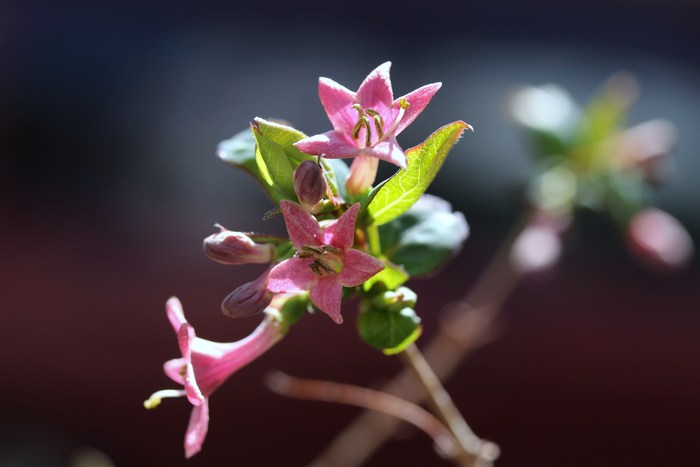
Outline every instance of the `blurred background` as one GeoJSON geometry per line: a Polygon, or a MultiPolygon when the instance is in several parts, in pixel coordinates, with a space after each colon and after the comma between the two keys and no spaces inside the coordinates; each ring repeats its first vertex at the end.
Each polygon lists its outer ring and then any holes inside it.
{"type": "MultiPolygon", "coordinates": [[[[429,2],[238,2],[67,2],[8,0],[0,5],[0,308],[0,466],[306,465],[359,411],[348,407],[283,399],[263,387],[262,378],[271,367],[298,376],[376,386],[400,369],[400,362],[372,350],[356,336],[352,306],[345,310],[346,326],[336,326],[323,315],[305,318],[281,344],[226,383],[212,398],[210,432],[202,453],[186,463],[181,445],[191,406],[183,399],[165,400],[157,410],[145,411],[141,402],[156,390],[172,386],[160,368],[179,351],[162,307],[169,296],[178,295],[199,336],[228,342],[246,335],[257,322],[228,320],[219,311],[220,301],[230,290],[258,275],[261,267],[224,267],[201,254],[201,241],[218,222],[231,229],[283,233],[282,220],[260,220],[271,205],[252,179],[215,158],[216,143],[245,128],[255,116],[285,118],[310,135],[330,128],[315,91],[318,76],[328,76],[354,90],[371,69],[390,59],[396,97],[432,81],[444,84],[425,112],[399,138],[405,148],[419,143],[438,126],[461,118],[476,127],[453,150],[431,190],[464,212],[473,232],[460,255],[439,277],[412,283],[420,298],[417,310],[424,322],[423,344],[436,331],[442,307],[460,298],[484,266],[524,207],[523,187],[534,168],[523,134],[504,117],[504,96],[517,85],[559,83],[582,103],[615,71],[626,70],[638,77],[642,92],[630,115],[630,124],[661,116],[676,123],[679,133],[673,179],[655,193],[655,203],[681,220],[697,243],[700,238],[700,133],[697,129],[700,104],[698,3],[684,0],[429,2]]],[[[446,386],[478,434],[502,446],[501,466],[700,465],[696,439],[700,433],[700,271],[697,260],[677,275],[656,275],[639,267],[625,250],[623,237],[605,218],[590,216],[569,235],[563,259],[555,270],[522,283],[506,304],[498,337],[475,353],[446,386]]],[[[450,465],[435,456],[429,439],[408,429],[374,456],[369,465],[450,465]]]]}

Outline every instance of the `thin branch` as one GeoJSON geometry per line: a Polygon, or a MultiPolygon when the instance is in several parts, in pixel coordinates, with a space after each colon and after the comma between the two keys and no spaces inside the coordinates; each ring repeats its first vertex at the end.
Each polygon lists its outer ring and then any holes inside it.
{"type": "MultiPolygon", "coordinates": [[[[439,379],[444,382],[471,352],[488,341],[494,331],[494,323],[499,315],[502,306],[521,278],[521,273],[511,267],[509,258],[513,243],[529,220],[529,215],[524,217],[513,227],[483,272],[461,301],[453,305],[445,317],[439,331],[427,346],[424,352],[425,358],[439,379]]],[[[361,465],[395,433],[400,425],[400,421],[386,417],[381,414],[367,411],[359,416],[342,432],[333,441],[315,460],[309,467],[355,467],[361,465]]],[[[399,396],[408,401],[419,403],[425,396],[425,392],[417,387],[410,371],[404,370],[395,378],[383,386],[382,391],[399,396]]]]}
{"type": "Polygon", "coordinates": [[[479,462],[483,465],[490,465],[498,456],[500,452],[498,446],[493,443],[484,441],[477,436],[469,426],[438,378],[433,371],[418,348],[413,343],[404,350],[400,355],[405,364],[413,373],[425,391],[427,400],[432,412],[436,414],[459,442],[466,451],[474,455],[470,465],[475,465],[479,462]]]}
{"type": "Polygon", "coordinates": [[[421,407],[395,396],[378,391],[352,385],[326,381],[295,378],[278,371],[275,371],[268,375],[266,383],[273,392],[285,396],[299,399],[341,403],[371,410],[395,417],[413,425],[420,429],[432,438],[440,454],[460,465],[467,466],[472,465],[473,453],[465,453],[462,447],[448,429],[433,415],[421,407]]]}

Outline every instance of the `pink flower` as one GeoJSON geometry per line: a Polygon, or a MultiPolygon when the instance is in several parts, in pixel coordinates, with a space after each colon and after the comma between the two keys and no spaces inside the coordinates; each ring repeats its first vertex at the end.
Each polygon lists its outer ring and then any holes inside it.
{"type": "Polygon", "coordinates": [[[313,155],[322,155],[328,158],[351,158],[359,156],[367,156],[387,161],[405,169],[407,162],[405,154],[395,139],[423,110],[440,87],[442,83],[434,83],[423,86],[412,92],[394,100],[389,71],[392,62],[385,62],[369,74],[362,83],[356,93],[328,78],[319,78],[319,96],[334,129],[325,133],[305,138],[294,144],[302,152],[313,155]]]}
{"type": "Polygon", "coordinates": [[[282,200],[280,204],[290,238],[298,252],[297,256],[286,260],[273,267],[269,275],[268,290],[277,293],[296,293],[309,290],[311,301],[337,323],[342,323],[341,308],[342,286],[351,287],[360,285],[383,269],[382,261],[361,251],[351,248],[353,244],[356,220],[360,205],[356,203],[337,220],[322,228],[314,217],[293,201],[282,200]]]}
{"type": "Polygon", "coordinates": [[[626,238],[628,247],[638,261],[655,272],[666,273],[681,269],[689,263],[694,253],[694,247],[692,239],[683,225],[674,217],[664,211],[654,208],[647,208],[634,215],[627,226],[626,238]]]}
{"type": "Polygon", "coordinates": [[[252,334],[241,340],[229,343],[219,343],[196,337],[194,328],[186,321],[181,303],[176,297],[171,297],[166,304],[167,315],[178,337],[182,357],[167,361],[164,365],[164,371],[172,380],[184,386],[181,390],[173,389],[157,391],[143,404],[147,408],[155,408],[164,397],[186,396],[193,407],[184,440],[185,455],[188,459],[200,451],[207,433],[209,417],[208,398],[228,377],[269,349],[284,336],[287,327],[277,321],[273,316],[281,305],[273,303],[269,314],[252,334]]]}

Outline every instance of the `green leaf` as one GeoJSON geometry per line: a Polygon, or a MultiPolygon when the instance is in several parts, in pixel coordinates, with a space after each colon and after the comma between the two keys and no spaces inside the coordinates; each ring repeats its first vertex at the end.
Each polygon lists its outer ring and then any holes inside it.
{"type": "Polygon", "coordinates": [[[218,157],[229,164],[250,174],[265,190],[267,194],[276,204],[282,199],[288,199],[290,196],[279,189],[272,178],[257,148],[254,128],[251,124],[251,129],[240,132],[235,135],[231,138],[223,141],[218,145],[217,152],[218,157]]]}
{"type": "Polygon", "coordinates": [[[255,160],[255,140],[251,131],[247,129],[238,133],[231,138],[220,142],[217,149],[217,156],[222,160],[233,166],[244,170],[249,173],[258,180],[263,182],[255,160]]]}
{"type": "Polygon", "coordinates": [[[256,161],[264,182],[270,189],[274,189],[279,192],[281,197],[274,200],[278,202],[281,199],[296,199],[294,192],[293,179],[294,167],[286,153],[281,146],[265,136],[256,126],[252,126],[253,133],[257,145],[256,152],[256,161]]]}
{"type": "Polygon", "coordinates": [[[369,223],[374,224],[373,220],[369,214],[367,209],[374,199],[379,192],[389,180],[389,179],[383,181],[378,185],[373,188],[369,191],[359,200],[360,204],[360,207],[357,219],[358,219],[357,224],[361,227],[368,225],[369,223]]]}
{"type": "Polygon", "coordinates": [[[573,141],[573,149],[569,155],[571,161],[579,170],[587,172],[604,171],[610,166],[610,160],[609,148],[606,144],[609,139],[616,136],[623,128],[630,107],[636,97],[636,82],[631,77],[621,74],[611,77],[598,95],[593,98],[585,108],[583,116],[580,120],[573,141]]]}
{"type": "MultiPolygon", "coordinates": [[[[287,156],[290,163],[293,169],[302,162],[306,160],[316,160],[316,156],[305,154],[295,147],[294,144],[306,136],[304,133],[290,126],[281,123],[270,121],[258,117],[254,119],[254,125],[261,134],[270,141],[278,145],[287,156]]],[[[320,162],[332,191],[335,195],[339,195],[346,199],[345,186],[345,180],[347,179],[349,172],[348,166],[341,160],[337,159],[327,160],[321,157],[320,162]]],[[[293,175],[292,177],[292,191],[293,189],[293,175]]],[[[269,178],[274,178],[271,174],[269,178]]]]}
{"type": "Polygon", "coordinates": [[[375,283],[382,282],[388,290],[394,290],[406,282],[409,278],[409,276],[402,266],[396,265],[385,258],[381,258],[385,265],[384,269],[366,281],[362,286],[363,290],[366,292],[370,290],[375,283]]]}
{"type": "Polygon", "coordinates": [[[266,137],[270,141],[280,146],[285,153],[291,160],[291,162],[294,167],[305,160],[314,159],[315,156],[308,155],[303,153],[294,146],[294,143],[307,136],[304,133],[290,126],[280,123],[263,119],[257,116],[254,120],[254,125],[260,133],[266,137]]]}
{"type": "Polygon", "coordinates": [[[395,347],[383,349],[383,353],[386,355],[394,355],[399,353],[403,351],[410,345],[414,343],[420,336],[422,332],[422,326],[418,325],[415,329],[413,333],[411,334],[399,344],[395,347]]]}
{"type": "Polygon", "coordinates": [[[379,227],[379,231],[383,253],[392,263],[399,265],[412,277],[428,275],[436,271],[459,252],[469,233],[469,227],[462,213],[452,211],[451,205],[446,201],[438,197],[430,195],[423,195],[418,202],[405,213],[392,221],[379,227]]]}
{"type": "Polygon", "coordinates": [[[377,225],[382,225],[396,218],[410,208],[426,190],[437,174],[443,163],[449,151],[461,136],[464,130],[471,127],[464,122],[458,121],[451,124],[441,127],[432,134],[421,144],[406,151],[408,166],[406,170],[401,170],[391,177],[374,198],[367,209],[371,222],[377,225]]]}
{"type": "Polygon", "coordinates": [[[282,321],[285,326],[291,326],[297,322],[309,311],[310,303],[308,294],[304,293],[289,298],[284,304],[281,309],[281,315],[282,321]]]}
{"type": "Polygon", "coordinates": [[[387,353],[394,353],[399,352],[416,340],[421,333],[420,319],[412,308],[406,307],[399,311],[391,311],[367,306],[358,317],[358,330],[362,339],[370,345],[387,353]]]}
{"type": "Polygon", "coordinates": [[[341,196],[344,200],[348,200],[348,194],[345,188],[346,181],[349,176],[349,168],[343,160],[339,159],[329,159],[321,158],[321,164],[323,165],[327,178],[329,184],[334,194],[341,196]]]}
{"type": "Polygon", "coordinates": [[[296,249],[293,244],[289,241],[284,241],[286,242],[281,243],[275,247],[274,257],[274,261],[282,261],[292,257],[296,253],[296,249]]]}

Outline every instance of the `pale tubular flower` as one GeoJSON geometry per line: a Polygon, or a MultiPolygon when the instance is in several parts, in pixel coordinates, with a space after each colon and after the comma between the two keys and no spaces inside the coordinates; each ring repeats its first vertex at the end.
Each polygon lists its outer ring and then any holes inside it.
{"type": "Polygon", "coordinates": [[[296,203],[284,200],[280,204],[290,238],[298,252],[296,256],[283,261],[272,268],[269,275],[268,290],[277,293],[297,293],[308,290],[312,303],[339,324],[343,321],[341,314],[342,286],[351,287],[360,285],[383,269],[385,265],[378,259],[352,247],[354,240],[355,225],[360,205],[357,203],[352,206],[339,218],[323,229],[315,218],[296,203]]]}
{"type": "MultiPolygon", "coordinates": [[[[395,139],[424,110],[442,83],[434,83],[423,86],[397,99],[393,99],[393,92],[389,73],[391,62],[385,62],[370,73],[361,84],[356,93],[328,78],[320,77],[319,82],[319,97],[334,129],[325,133],[304,138],[294,145],[305,154],[322,155],[327,158],[355,158],[357,162],[364,158],[375,158],[384,160],[403,168],[407,167],[407,160],[404,152],[395,139]]],[[[374,180],[376,173],[376,160],[372,165],[366,161],[361,164],[361,170],[375,169],[370,179],[374,180]]],[[[354,161],[350,172],[360,170],[354,161]]]]}
{"type": "Polygon", "coordinates": [[[250,335],[236,342],[224,343],[215,342],[196,337],[194,329],[185,318],[181,303],[176,297],[171,297],[166,304],[166,312],[169,320],[177,335],[182,357],[167,361],[164,365],[164,372],[174,381],[182,385],[184,389],[168,389],[155,392],[143,405],[149,409],[154,408],[160,404],[162,398],[186,396],[193,407],[184,439],[185,455],[188,459],[200,451],[208,431],[209,414],[208,401],[210,396],[227,378],[264,353],[284,336],[288,327],[280,319],[280,309],[287,297],[280,296],[266,311],[266,317],[250,335]]]}

